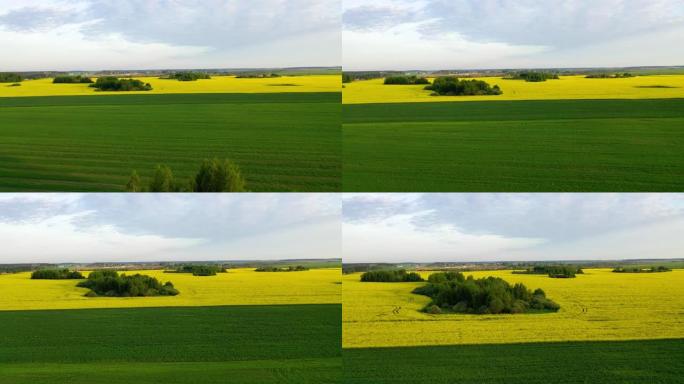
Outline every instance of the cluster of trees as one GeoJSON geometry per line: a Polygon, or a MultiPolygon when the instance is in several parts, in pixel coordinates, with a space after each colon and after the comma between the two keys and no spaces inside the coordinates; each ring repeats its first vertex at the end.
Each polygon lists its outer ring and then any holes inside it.
{"type": "Polygon", "coordinates": [[[306,271],[310,269],[306,267],[301,265],[296,265],[298,266],[279,267],[271,266],[265,266],[259,267],[255,269],[255,272],[287,272],[306,271]]]}
{"type": "Polygon", "coordinates": [[[183,265],[171,271],[164,271],[170,273],[190,273],[194,276],[214,276],[218,273],[225,273],[226,269],[220,265],[183,265]]]}
{"type": "Polygon", "coordinates": [[[15,73],[0,73],[0,83],[17,83],[21,82],[24,78],[20,75],[15,73]]]}
{"type": "Polygon", "coordinates": [[[435,79],[432,84],[425,87],[425,90],[429,90],[434,91],[433,95],[446,96],[465,96],[488,95],[501,95],[502,92],[498,85],[491,86],[486,81],[472,79],[470,80],[461,80],[457,77],[451,76],[443,76],[435,79]]]}
{"type": "Polygon", "coordinates": [[[664,266],[659,266],[643,268],[636,266],[634,267],[618,267],[614,268],[612,272],[619,273],[649,273],[668,272],[672,270],[664,266]]]}
{"type": "Polygon", "coordinates": [[[501,278],[491,277],[476,279],[469,275],[467,279],[461,272],[441,272],[431,274],[428,279],[429,284],[415,289],[412,293],[428,296],[433,300],[423,310],[434,314],[449,312],[458,313],[481,314],[522,313],[538,311],[556,311],[560,308],[558,304],[547,298],[543,290],[537,289],[533,292],[521,283],[511,285],[501,278]]]}
{"type": "Polygon", "coordinates": [[[361,275],[361,281],[364,282],[420,282],[425,280],[418,273],[414,272],[408,272],[404,269],[395,269],[393,270],[382,270],[370,271],[366,272],[361,275]]]}
{"type": "Polygon", "coordinates": [[[78,83],[82,84],[85,83],[89,83],[87,84],[93,83],[93,81],[90,77],[86,77],[78,75],[79,76],[72,76],[64,75],[62,76],[57,76],[53,79],[53,83],[56,84],[66,83],[69,84],[78,83]]]}
{"type": "Polygon", "coordinates": [[[238,78],[278,78],[282,76],[276,73],[258,73],[256,74],[241,74],[235,77],[238,78]]]}
{"type": "Polygon", "coordinates": [[[544,82],[550,79],[559,79],[558,74],[546,72],[528,71],[524,71],[522,72],[518,72],[508,75],[503,78],[513,80],[523,80],[527,82],[544,82]]]}
{"type": "Polygon", "coordinates": [[[616,73],[612,74],[608,73],[604,73],[590,74],[586,76],[586,78],[593,79],[605,79],[624,78],[628,78],[635,77],[635,75],[627,72],[623,73],[616,73]]]}
{"type": "Polygon", "coordinates": [[[565,265],[536,265],[525,270],[519,271],[514,271],[511,273],[518,274],[536,274],[547,275],[552,278],[575,278],[577,274],[583,274],[583,270],[579,266],[565,265]]]}
{"type": "Polygon", "coordinates": [[[163,284],[155,278],[145,275],[137,274],[128,276],[124,274],[120,275],[116,271],[108,270],[92,271],[87,279],[77,284],[78,287],[86,288],[91,290],[84,296],[91,297],[105,296],[108,297],[130,297],[153,296],[174,296],[180,294],[170,281],[163,284]]]}
{"type": "Polygon", "coordinates": [[[245,180],[238,166],[234,163],[228,160],[220,160],[215,158],[211,160],[205,159],[199,169],[196,175],[187,182],[181,182],[175,179],[171,170],[168,166],[162,165],[158,165],[152,178],[147,186],[143,185],[141,178],[134,169],[129,180],[125,187],[126,192],[246,192],[245,180]]]}
{"type": "Polygon", "coordinates": [[[385,78],[384,83],[386,85],[421,85],[430,84],[429,80],[424,77],[418,77],[414,75],[408,76],[410,75],[398,75],[396,76],[389,76],[385,78]]]}
{"type": "Polygon", "coordinates": [[[120,79],[116,77],[107,76],[98,78],[95,83],[91,84],[90,87],[95,88],[100,91],[148,91],[152,90],[152,86],[148,83],[144,83],[139,80],[130,78],[128,79],[120,79]]]}
{"type": "Polygon", "coordinates": [[[186,71],[184,72],[177,72],[167,75],[169,76],[162,77],[162,79],[174,79],[180,81],[196,81],[202,79],[211,79],[210,75],[206,73],[200,72],[194,72],[186,71]]]}
{"type": "Polygon", "coordinates": [[[32,272],[31,279],[61,280],[70,279],[84,279],[84,276],[80,272],[76,271],[71,271],[68,269],[42,269],[32,272]]]}

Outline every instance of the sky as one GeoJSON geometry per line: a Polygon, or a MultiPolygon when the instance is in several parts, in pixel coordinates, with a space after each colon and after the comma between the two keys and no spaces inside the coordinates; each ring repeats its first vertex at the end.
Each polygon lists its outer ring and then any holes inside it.
{"type": "Polygon", "coordinates": [[[684,65],[684,50],[680,49],[684,32],[684,3],[680,0],[379,0],[371,2],[363,0],[343,0],[343,66],[345,70],[411,70],[521,68],[614,67],[633,66],[684,65]]]}
{"type": "Polygon", "coordinates": [[[217,68],[258,68],[312,66],[341,66],[341,0],[111,0],[0,0],[0,39],[4,53],[0,62],[0,71],[10,71],[140,69],[217,68]]]}
{"type": "Polygon", "coordinates": [[[596,260],[684,258],[684,195],[660,193],[652,194],[593,194],[589,193],[569,194],[442,194],[345,194],[343,201],[343,259],[345,263],[392,262],[430,262],[558,260],[596,260]]]}
{"type": "Polygon", "coordinates": [[[83,194],[7,194],[0,194],[0,264],[19,263],[74,263],[137,261],[263,260],[341,258],[341,197],[336,194],[297,193],[285,194],[83,194]]]}

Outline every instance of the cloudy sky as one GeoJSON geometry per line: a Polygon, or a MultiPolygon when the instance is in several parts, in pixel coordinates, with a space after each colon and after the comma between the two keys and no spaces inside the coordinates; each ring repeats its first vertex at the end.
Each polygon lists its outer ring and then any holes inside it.
{"type": "Polygon", "coordinates": [[[382,0],[370,2],[363,0],[344,0],[343,5],[343,65],[346,70],[513,68],[639,66],[648,65],[684,65],[684,50],[674,48],[681,46],[684,33],[684,5],[681,0],[382,0]]]}
{"type": "Polygon", "coordinates": [[[0,194],[0,263],[127,261],[218,260],[239,260],[313,258],[341,258],[341,203],[340,196],[335,194],[73,194],[56,194],[0,194]]]}
{"type": "Polygon", "coordinates": [[[343,200],[343,258],[345,262],[381,262],[555,260],[659,258],[683,258],[684,252],[684,195],[680,194],[346,194],[343,200]]]}
{"type": "Polygon", "coordinates": [[[340,40],[341,36],[341,0],[82,0],[0,0],[0,39],[4,53],[0,62],[0,71],[129,69],[283,67],[302,66],[341,66],[340,40]]]}

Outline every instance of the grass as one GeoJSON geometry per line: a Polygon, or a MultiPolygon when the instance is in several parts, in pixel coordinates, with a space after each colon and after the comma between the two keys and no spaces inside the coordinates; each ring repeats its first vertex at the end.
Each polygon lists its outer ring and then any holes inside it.
{"type": "Polygon", "coordinates": [[[348,104],[383,103],[479,101],[526,100],[574,99],[641,99],[684,98],[684,75],[658,75],[616,79],[588,79],[583,76],[561,76],[559,80],[549,80],[545,82],[535,83],[491,77],[479,78],[493,85],[499,85],[504,94],[497,96],[431,96],[432,91],[424,91],[424,85],[390,86],[383,85],[383,79],[377,79],[347,83],[343,91],[343,103],[348,104]],[[667,87],[653,87],[663,85],[667,87]]]}
{"type": "Polygon", "coordinates": [[[472,192],[565,191],[679,191],[684,189],[684,157],[681,153],[684,141],[684,99],[662,99],[658,100],[563,100],[443,103],[400,103],[345,105],[343,109],[343,191],[413,192],[426,191],[472,192]]]}
{"type": "Polygon", "coordinates": [[[133,379],[139,383],[217,383],[221,382],[242,383],[338,383],[341,372],[340,309],[338,305],[241,306],[217,307],[113,309],[37,311],[0,311],[0,322],[3,326],[0,347],[0,383],[106,383],[133,379]]]}
{"type": "Polygon", "coordinates": [[[680,382],[684,364],[684,339],[668,340],[601,342],[583,342],[487,345],[366,349],[343,350],[344,372],[344,384],[362,383],[404,383],[427,382],[435,384],[468,383],[604,383],[608,384],[637,383],[660,384],[680,382]]]}
{"type": "MultiPolygon", "coordinates": [[[[282,83],[293,84],[295,87],[287,92],[340,92],[341,86],[341,74],[327,75],[286,76],[278,78],[250,79],[239,79],[232,76],[213,76],[211,79],[185,82],[154,77],[135,77],[145,83],[151,83],[153,91],[143,92],[128,92],[124,94],[180,94],[197,93],[201,94],[208,93],[262,93],[283,92],[272,85],[282,83]]],[[[26,80],[21,83],[21,87],[12,88],[0,87],[0,97],[14,97],[84,95],[95,95],[122,94],[118,92],[97,92],[87,84],[53,84],[51,78],[33,80],[26,80]]]]}
{"type": "Polygon", "coordinates": [[[184,181],[196,172],[203,159],[217,157],[230,159],[240,165],[250,191],[339,191],[341,187],[340,93],[320,93],[119,95],[51,97],[0,98],[0,191],[122,191],[132,171],[137,170],[144,182],[152,175],[154,167],[161,163],[171,167],[176,177],[184,181]]]}
{"type": "MultiPolygon", "coordinates": [[[[684,270],[680,269],[665,273],[641,274],[626,274],[612,273],[610,269],[586,269],[574,279],[553,279],[543,275],[514,274],[510,271],[487,271],[467,272],[477,278],[489,276],[499,277],[511,283],[521,282],[531,289],[542,288],[548,297],[560,305],[561,309],[555,313],[508,315],[473,315],[451,314],[431,315],[420,310],[431,300],[425,296],[411,294],[413,289],[426,283],[365,283],[359,281],[360,273],[344,275],[342,288],[343,318],[343,346],[349,348],[483,344],[502,344],[539,342],[684,338],[684,324],[681,320],[684,306],[684,270]]],[[[426,279],[430,272],[420,272],[426,279]]]]}
{"type": "Polygon", "coordinates": [[[30,280],[30,273],[21,273],[0,275],[0,311],[9,310],[67,309],[141,307],[249,305],[290,304],[335,304],[341,302],[341,288],[339,284],[341,277],[341,268],[319,269],[293,273],[258,273],[250,269],[229,269],[227,273],[222,273],[208,277],[200,277],[189,274],[173,274],[160,271],[133,271],[125,273],[140,273],[155,277],[162,282],[171,281],[180,292],[179,296],[122,298],[109,298],[105,297],[91,298],[82,296],[89,290],[76,287],[77,280],[30,280]]]}

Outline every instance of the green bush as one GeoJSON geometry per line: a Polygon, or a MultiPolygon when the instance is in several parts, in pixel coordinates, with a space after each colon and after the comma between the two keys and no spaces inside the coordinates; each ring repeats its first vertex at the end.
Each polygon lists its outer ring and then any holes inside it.
{"type": "Polygon", "coordinates": [[[519,271],[513,271],[512,274],[545,274],[552,278],[575,278],[577,274],[583,274],[583,270],[579,267],[570,265],[536,265],[525,270],[519,271]]]}
{"type": "Polygon", "coordinates": [[[200,168],[193,181],[193,192],[245,192],[245,181],[238,166],[234,163],[228,160],[220,160],[216,158],[212,160],[204,160],[200,168]]]}
{"type": "Polygon", "coordinates": [[[113,297],[132,297],[155,296],[174,296],[179,294],[170,281],[163,284],[155,278],[145,275],[137,274],[129,276],[124,274],[120,275],[116,271],[106,270],[92,271],[87,279],[77,284],[78,287],[90,289],[85,295],[87,297],[96,297],[100,296],[113,297]]]}
{"type": "Polygon", "coordinates": [[[517,72],[513,74],[505,76],[504,78],[510,80],[523,80],[527,82],[544,82],[550,79],[559,79],[558,75],[554,73],[545,72],[527,71],[517,72]]]}
{"type": "Polygon", "coordinates": [[[396,269],[394,270],[384,270],[370,271],[366,272],[361,275],[361,282],[416,282],[424,281],[420,274],[413,272],[408,272],[403,269],[396,269]]]}
{"type": "Polygon", "coordinates": [[[56,84],[67,83],[65,84],[79,83],[83,84],[84,83],[93,83],[92,79],[88,77],[78,76],[70,76],[64,75],[62,76],[57,76],[53,79],[53,83],[56,84]]]}
{"type": "Polygon", "coordinates": [[[152,90],[152,86],[148,83],[143,83],[142,81],[135,79],[121,79],[114,77],[107,76],[98,78],[95,83],[91,84],[90,87],[95,88],[100,91],[112,91],[116,92],[137,91],[148,91],[152,90]]]}
{"type": "Polygon", "coordinates": [[[84,279],[84,276],[80,272],[76,271],[71,271],[67,269],[41,269],[33,272],[30,279],[43,279],[52,280],[75,279],[84,279]]]}
{"type": "Polygon", "coordinates": [[[498,85],[491,86],[486,81],[471,79],[473,80],[460,80],[459,78],[451,76],[443,76],[435,79],[431,85],[424,88],[428,90],[434,91],[434,95],[443,96],[468,96],[491,95],[501,95],[502,92],[498,85]]]}
{"type": "Polygon", "coordinates": [[[174,270],[164,272],[171,273],[190,273],[194,276],[214,276],[218,273],[225,273],[226,269],[220,265],[194,265],[184,265],[179,267],[174,270]]]}
{"type": "Polygon", "coordinates": [[[403,75],[396,76],[389,76],[385,78],[384,83],[386,85],[417,85],[430,84],[428,79],[422,77],[403,75]]]}
{"type": "Polygon", "coordinates": [[[196,81],[202,79],[211,79],[210,74],[199,72],[195,72],[186,71],[182,72],[177,72],[170,74],[165,77],[161,77],[164,79],[174,79],[180,81],[196,81]]]}
{"type": "Polygon", "coordinates": [[[539,312],[546,311],[557,311],[561,306],[547,298],[543,290],[538,289],[533,292],[520,283],[512,285],[500,278],[491,277],[475,279],[471,276],[466,277],[458,272],[440,272],[429,275],[427,285],[414,289],[413,293],[428,296],[433,300],[423,309],[429,313],[441,313],[446,312],[457,313],[480,314],[523,313],[533,311],[539,312]]]}

